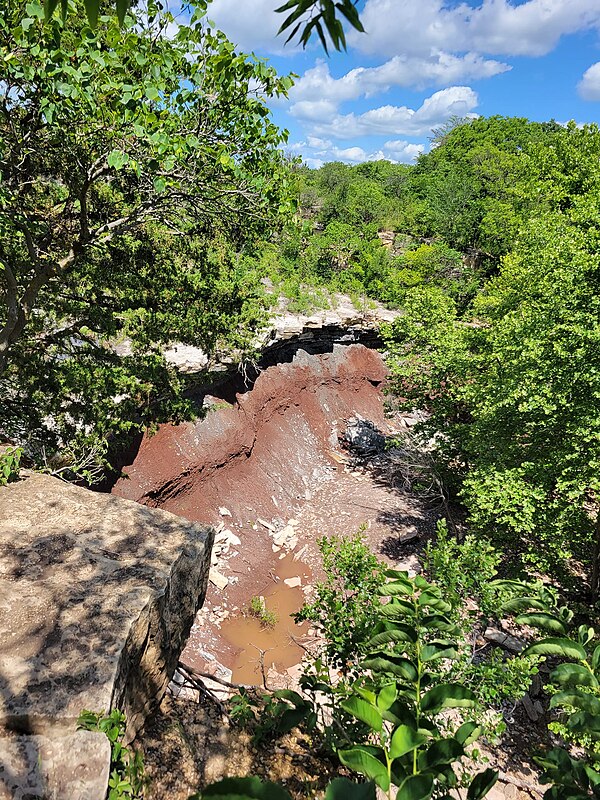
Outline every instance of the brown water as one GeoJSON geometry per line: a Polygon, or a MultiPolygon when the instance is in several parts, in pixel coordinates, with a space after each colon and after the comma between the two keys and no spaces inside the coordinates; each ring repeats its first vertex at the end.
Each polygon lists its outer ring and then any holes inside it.
{"type": "Polygon", "coordinates": [[[302,587],[310,583],[311,572],[308,566],[289,555],[278,561],[271,579],[262,592],[267,610],[276,612],[278,618],[274,627],[265,627],[255,617],[242,613],[238,616],[228,619],[222,624],[221,635],[238,650],[232,669],[234,682],[249,685],[262,685],[263,679],[261,667],[261,650],[263,654],[265,675],[273,665],[280,673],[300,662],[304,653],[301,647],[294,642],[294,638],[299,639],[307,632],[308,624],[297,625],[290,615],[299,610],[304,602],[304,595],[300,587],[289,587],[283,581],[288,578],[301,577],[302,587]]]}

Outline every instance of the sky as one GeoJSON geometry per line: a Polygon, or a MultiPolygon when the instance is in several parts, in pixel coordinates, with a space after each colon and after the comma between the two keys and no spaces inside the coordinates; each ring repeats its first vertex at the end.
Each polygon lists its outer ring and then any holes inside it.
{"type": "Polygon", "coordinates": [[[353,164],[383,158],[407,164],[429,149],[432,129],[440,127],[453,116],[520,116],[539,121],[554,119],[562,123],[572,119],[579,123],[600,122],[600,0],[367,0],[358,4],[366,34],[347,29],[348,52],[327,54],[316,40],[305,49],[284,44],[285,37],[275,35],[283,17],[274,11],[282,0],[212,0],[208,15],[240,48],[266,58],[282,74],[293,72],[299,76],[287,100],[269,101],[275,121],[290,132],[288,150],[315,168],[332,159],[353,164]]]}

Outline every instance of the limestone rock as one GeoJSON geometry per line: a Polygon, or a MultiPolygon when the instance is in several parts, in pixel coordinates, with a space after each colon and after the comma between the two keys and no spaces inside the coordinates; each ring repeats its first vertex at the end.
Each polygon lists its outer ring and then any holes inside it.
{"type": "MultiPolygon", "coordinates": [[[[70,485],[49,476],[33,474],[0,490],[0,741],[5,750],[19,746],[12,732],[56,740],[59,735],[74,734],[79,713],[84,709],[100,711],[119,707],[128,717],[127,739],[133,738],[166,689],[206,589],[213,531],[168,513],[70,485]]],[[[59,766],[60,752],[52,756],[58,774],[68,773],[71,750],[64,747],[64,765],[59,766]]],[[[48,792],[50,797],[87,797],[86,793],[48,792]]],[[[38,746],[24,741],[22,747],[38,746]]]]}
{"type": "Polygon", "coordinates": [[[76,731],[71,733],[56,733],[52,737],[36,735],[16,735],[0,737],[0,800],[104,800],[108,783],[110,764],[110,743],[104,734],[88,731],[76,731]]]}
{"type": "Polygon", "coordinates": [[[229,580],[215,569],[211,568],[209,572],[209,578],[210,582],[214,584],[218,589],[222,590],[229,584],[229,580]]]}
{"type": "Polygon", "coordinates": [[[484,636],[486,640],[507,650],[514,653],[519,653],[525,648],[525,643],[520,639],[516,637],[499,630],[499,629],[490,627],[486,629],[484,636]]]}

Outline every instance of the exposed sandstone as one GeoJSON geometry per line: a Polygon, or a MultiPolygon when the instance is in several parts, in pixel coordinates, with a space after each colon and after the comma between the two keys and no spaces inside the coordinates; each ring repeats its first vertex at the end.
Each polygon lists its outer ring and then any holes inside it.
{"type": "Polygon", "coordinates": [[[32,474],[20,482],[0,488],[0,760],[0,798],[15,796],[17,782],[24,797],[96,798],[98,775],[104,780],[108,754],[100,735],[76,735],[76,721],[83,708],[97,711],[120,708],[128,715],[128,738],[132,738],[164,693],[206,589],[213,532],[161,510],[151,509],[109,495],[97,494],[44,475],[32,474]],[[90,772],[91,785],[76,764],[87,759],[94,767],[90,772]],[[35,782],[52,781],[44,795],[36,794],[35,782]],[[63,788],[76,778],[82,782],[79,793],[63,788]],[[64,746],[54,745],[65,737],[64,746]]]}

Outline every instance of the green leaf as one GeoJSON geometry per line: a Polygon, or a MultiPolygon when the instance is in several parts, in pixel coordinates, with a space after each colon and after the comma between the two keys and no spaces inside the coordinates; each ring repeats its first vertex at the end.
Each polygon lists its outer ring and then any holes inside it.
{"type": "Polygon", "coordinates": [[[392,759],[398,758],[416,749],[427,740],[427,737],[406,725],[401,725],[396,728],[393,734],[390,742],[389,755],[392,759]]]}
{"type": "Polygon", "coordinates": [[[393,597],[398,596],[409,596],[413,594],[414,590],[414,586],[408,581],[399,580],[395,580],[385,584],[380,588],[378,593],[382,596],[389,596],[393,597]]]}
{"type": "Polygon", "coordinates": [[[289,732],[299,725],[308,715],[311,709],[307,704],[305,706],[297,708],[288,708],[283,712],[277,721],[277,730],[279,734],[284,734],[289,732]]]}
{"type": "Polygon", "coordinates": [[[543,611],[546,609],[546,605],[537,598],[531,597],[517,597],[507,601],[501,606],[501,610],[505,613],[518,613],[532,608],[535,609],[539,609],[543,611]]]}
{"type": "Polygon", "coordinates": [[[550,680],[555,683],[561,686],[587,686],[593,688],[597,688],[599,684],[598,680],[588,668],[580,664],[564,663],[556,667],[550,674],[550,680]]]}
{"type": "Polygon", "coordinates": [[[390,782],[386,767],[368,750],[363,746],[358,746],[344,750],[337,750],[338,757],[342,764],[367,777],[375,781],[380,788],[387,793],[389,789],[390,782]]]}
{"type": "Polygon", "coordinates": [[[396,700],[389,708],[382,713],[385,720],[392,722],[395,726],[400,725],[405,725],[414,729],[417,729],[417,723],[415,715],[409,707],[401,700],[396,700]]]}
{"type": "Polygon", "coordinates": [[[374,782],[370,781],[359,783],[350,780],[344,777],[337,777],[331,781],[326,790],[325,795],[325,800],[376,800],[376,787],[374,782]]]}
{"type": "Polygon", "coordinates": [[[422,699],[421,707],[424,712],[436,713],[445,708],[466,707],[473,707],[476,703],[476,695],[468,688],[460,684],[440,684],[427,691],[422,699]]]}
{"type": "Polygon", "coordinates": [[[531,612],[518,615],[515,621],[519,624],[529,625],[530,626],[547,630],[551,632],[564,635],[567,631],[565,625],[555,616],[545,612],[531,612]]]}
{"type": "Polygon", "coordinates": [[[428,748],[426,752],[422,753],[419,760],[419,764],[421,771],[430,770],[434,767],[450,764],[459,758],[464,754],[464,749],[462,744],[454,738],[446,738],[437,740],[428,748]]]}
{"type": "Polygon", "coordinates": [[[456,658],[458,651],[455,643],[447,641],[433,641],[421,648],[421,658],[422,662],[428,662],[442,658],[456,658]]]}
{"type": "Polygon", "coordinates": [[[278,699],[283,699],[288,701],[294,704],[297,708],[302,707],[306,707],[307,704],[305,699],[297,692],[292,690],[287,689],[277,690],[278,691],[273,692],[273,696],[278,699]]]}
{"type": "Polygon", "coordinates": [[[420,607],[430,607],[444,614],[449,612],[453,608],[450,604],[441,598],[438,593],[432,590],[425,590],[420,595],[418,601],[420,607]]]}
{"type": "Polygon", "coordinates": [[[368,725],[373,731],[380,732],[382,729],[383,719],[380,711],[374,706],[369,703],[360,697],[352,696],[341,703],[341,707],[347,712],[368,725]]]}
{"type": "Polygon", "coordinates": [[[429,615],[423,618],[421,622],[421,626],[426,629],[449,633],[455,633],[457,636],[459,632],[457,625],[453,623],[446,617],[440,614],[432,614],[434,615],[429,615]]]}
{"type": "Polygon", "coordinates": [[[45,0],[44,5],[44,15],[46,20],[49,20],[52,16],[58,4],[58,0],[45,0]]]}
{"type": "Polygon", "coordinates": [[[365,647],[369,649],[379,647],[384,644],[392,643],[405,642],[416,643],[418,636],[417,631],[413,628],[406,625],[396,624],[393,630],[387,630],[380,633],[373,637],[366,643],[365,647]]]}
{"type": "Polygon", "coordinates": [[[118,20],[121,27],[124,22],[125,16],[129,8],[130,0],[116,0],[116,7],[118,20]]]}
{"type": "Polygon", "coordinates": [[[30,17],[41,19],[44,17],[44,10],[39,2],[31,2],[26,5],[26,14],[30,17]]]}
{"type": "Polygon", "coordinates": [[[569,692],[561,691],[551,697],[550,704],[550,708],[554,708],[564,706],[571,706],[575,708],[580,709],[593,716],[600,717],[600,699],[584,691],[579,691],[573,690],[569,692]]]}
{"type": "Polygon", "coordinates": [[[597,645],[594,651],[592,656],[591,663],[592,669],[597,670],[600,666],[600,645],[597,645]]]}
{"type": "Polygon", "coordinates": [[[390,708],[397,698],[397,691],[395,683],[389,683],[380,690],[377,696],[377,706],[382,712],[390,708]]]}
{"type": "Polygon", "coordinates": [[[84,4],[88,21],[91,27],[94,28],[97,26],[98,17],[99,13],[99,4],[100,0],[84,0],[84,4]]]}
{"type": "Polygon", "coordinates": [[[392,675],[413,682],[417,680],[417,670],[413,663],[408,659],[402,657],[385,654],[375,654],[362,661],[361,666],[374,672],[380,672],[392,675]]]}
{"type": "Polygon", "coordinates": [[[145,92],[146,97],[151,101],[155,101],[159,100],[160,96],[160,92],[158,90],[155,86],[146,87],[145,92]]]}
{"type": "Polygon", "coordinates": [[[280,785],[262,780],[255,776],[239,778],[227,778],[203,788],[202,793],[203,798],[211,797],[220,798],[224,800],[290,800],[290,795],[280,785]]]}
{"type": "Polygon", "coordinates": [[[482,731],[482,727],[471,721],[467,721],[461,725],[455,733],[453,737],[464,746],[470,744],[478,738],[482,731]]]}
{"type": "Polygon", "coordinates": [[[399,788],[396,796],[396,800],[428,800],[433,791],[434,783],[434,779],[432,775],[412,775],[405,780],[399,788]]]}
{"type": "Polygon", "coordinates": [[[498,780],[498,773],[494,770],[489,768],[474,777],[468,789],[467,796],[467,800],[480,800],[488,793],[498,780]]]}
{"type": "Polygon", "coordinates": [[[378,615],[387,619],[398,619],[400,620],[414,617],[415,610],[413,606],[410,602],[402,600],[395,599],[391,602],[378,608],[378,615]]]}
{"type": "Polygon", "coordinates": [[[586,658],[586,653],[583,647],[579,643],[567,638],[547,638],[526,648],[523,652],[523,655],[545,655],[558,656],[569,659],[576,659],[583,662],[586,658]]]}
{"type": "Polygon", "coordinates": [[[121,150],[113,150],[108,154],[107,158],[107,162],[108,166],[119,170],[129,163],[129,155],[121,150]]]}

